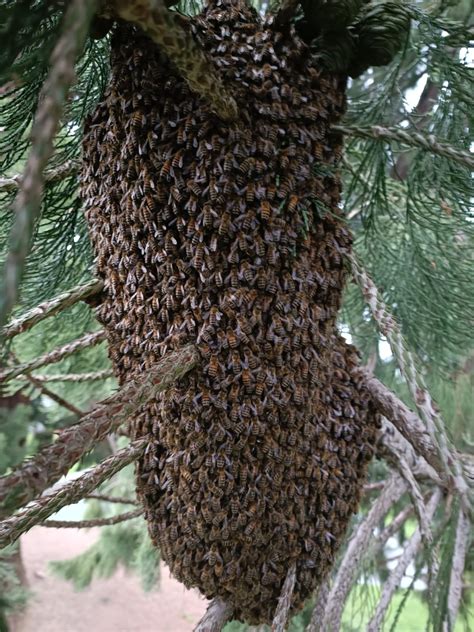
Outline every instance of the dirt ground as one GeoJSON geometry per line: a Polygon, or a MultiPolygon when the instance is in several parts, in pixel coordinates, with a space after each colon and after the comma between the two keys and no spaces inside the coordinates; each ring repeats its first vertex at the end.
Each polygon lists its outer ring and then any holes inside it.
{"type": "Polygon", "coordinates": [[[22,537],[22,552],[30,589],[33,594],[24,613],[13,622],[12,632],[191,632],[205,610],[208,603],[195,592],[187,590],[171,577],[166,566],[161,569],[161,586],[159,590],[149,593],[143,593],[137,577],[120,570],[109,580],[95,580],[87,590],[79,592],[75,591],[71,584],[52,575],[48,568],[48,561],[66,559],[84,551],[97,538],[97,530],[59,529],[36,527],[22,537]]]}

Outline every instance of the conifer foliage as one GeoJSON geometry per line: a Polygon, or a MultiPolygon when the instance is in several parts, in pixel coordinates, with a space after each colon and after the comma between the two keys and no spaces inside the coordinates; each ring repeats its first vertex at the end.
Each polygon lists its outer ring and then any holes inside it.
{"type": "MultiPolygon", "coordinates": [[[[452,630],[463,602],[463,578],[469,570],[470,484],[474,475],[473,460],[451,443],[443,417],[427,388],[422,367],[435,361],[441,371],[452,370],[470,344],[468,318],[474,304],[470,275],[474,266],[467,249],[472,243],[469,136],[472,107],[466,68],[469,20],[466,8],[354,0],[286,1],[270,9],[241,0],[209,0],[205,5],[144,0],[66,1],[19,0],[0,3],[4,45],[0,53],[0,245],[2,256],[0,322],[3,327],[0,384],[8,401],[25,385],[75,416],[50,446],[28,442],[29,461],[8,463],[0,484],[0,546],[8,546],[34,525],[69,526],[49,518],[60,508],[102,488],[97,497],[109,506],[129,502],[138,506],[76,524],[104,526],[107,536],[73,565],[59,565],[66,576],[90,581],[96,568],[114,569],[119,558],[109,543],[121,542],[124,564],[139,560],[129,550],[150,551],[150,542],[137,522],[143,512],[156,553],[145,556],[156,565],[160,554],[178,579],[214,600],[197,630],[220,629],[232,618],[282,631],[299,608],[308,630],[342,631],[343,611],[366,564],[379,558],[389,537],[401,533],[412,511],[419,525],[363,621],[368,630],[381,630],[408,565],[414,562],[430,593],[429,624],[436,631],[452,630]],[[371,373],[370,363],[381,334],[389,341],[394,359],[385,381],[402,394],[399,375],[406,380],[408,406],[371,373]],[[113,452],[76,480],[40,496],[106,436],[113,452]],[[109,479],[131,462],[136,462],[137,498],[109,495],[109,479]],[[96,401],[108,393],[100,384],[110,373],[101,344],[104,340],[120,390],[85,414],[75,398],[81,393],[96,401]],[[426,80],[418,105],[410,114],[403,96],[426,80]],[[338,330],[347,329],[369,366],[365,367],[338,330]],[[18,361],[26,345],[35,350],[34,359],[18,361]],[[131,439],[116,451],[115,432],[131,439]],[[42,343],[28,333],[32,327],[45,333],[42,343]],[[58,381],[60,393],[44,385],[50,379],[58,381]],[[64,373],[51,373],[49,367],[59,361],[64,373]]],[[[18,430],[0,419],[0,432],[11,453],[18,430]]]]}

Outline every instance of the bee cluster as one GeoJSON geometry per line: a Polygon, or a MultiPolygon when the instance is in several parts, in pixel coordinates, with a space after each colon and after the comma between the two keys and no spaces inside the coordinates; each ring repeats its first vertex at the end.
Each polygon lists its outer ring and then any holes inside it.
{"type": "Polygon", "coordinates": [[[312,61],[307,47],[293,32],[279,33],[251,9],[228,0],[216,0],[191,22],[194,35],[216,64],[226,84],[231,85],[240,109],[240,119],[231,125],[221,122],[202,99],[193,93],[158,47],[132,27],[118,23],[113,33],[111,83],[85,128],[82,192],[99,274],[106,286],[98,315],[106,330],[115,371],[121,382],[148,369],[168,351],[194,341],[201,356],[200,366],[143,409],[132,423],[133,436],[149,436],[149,445],[138,467],[137,484],[151,535],[174,575],[189,587],[197,587],[208,597],[220,596],[234,606],[234,616],[252,623],[271,621],[289,564],[297,562],[293,607],[298,608],[329,570],[352,513],[356,510],[378,423],[368,393],[356,375],[357,354],[337,333],[336,320],[345,278],[344,260],[352,240],[339,212],[340,182],[333,168],[342,143],[329,129],[344,111],[344,78],[322,73],[312,61]]]}

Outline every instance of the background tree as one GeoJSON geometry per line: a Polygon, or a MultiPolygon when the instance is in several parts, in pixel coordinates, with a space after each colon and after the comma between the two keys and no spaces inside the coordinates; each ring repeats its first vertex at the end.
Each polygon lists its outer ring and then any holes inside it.
{"type": "MultiPolygon", "coordinates": [[[[472,104],[468,66],[472,53],[472,8],[471,3],[399,6],[392,3],[321,5],[309,2],[278,6],[276,20],[291,20],[329,71],[352,74],[345,123],[334,130],[347,138],[340,166],[344,179],[344,211],[355,238],[356,257],[351,262],[355,283],[348,287],[339,323],[363,354],[373,396],[386,418],[371,475],[371,484],[331,580],[291,625],[311,629],[344,629],[343,607],[362,614],[356,629],[378,630],[383,623],[394,630],[408,599],[395,591],[409,562],[425,582],[431,629],[453,629],[458,609],[467,617],[467,596],[463,589],[473,568],[468,551],[469,512],[466,479],[472,478],[472,438],[469,434],[469,399],[472,386],[472,207],[470,135],[472,104]],[[390,535],[407,544],[396,568],[389,573],[382,552],[390,535]],[[356,587],[358,578],[373,573],[381,578],[381,590],[371,596],[356,587]],[[402,408],[369,374],[371,370],[420,416],[402,408]],[[381,335],[391,344],[391,358],[380,358],[381,335]],[[420,526],[406,539],[414,515],[420,526]],[[428,383],[440,409],[433,404],[424,383],[428,383]],[[385,64],[393,58],[389,66],[368,68],[373,62],[385,64]],[[409,39],[406,30],[408,16],[413,20],[409,39]]],[[[24,0],[0,5],[0,23],[5,25],[1,61],[0,141],[3,178],[0,182],[2,205],[0,241],[6,260],[0,310],[4,322],[15,305],[14,322],[6,327],[1,379],[9,399],[27,384],[33,396],[49,397],[48,427],[63,429],[115,389],[102,334],[89,307],[101,286],[93,278],[92,256],[77,190],[77,173],[84,117],[98,103],[108,79],[109,17],[114,10],[127,19],[125,3],[112,3],[104,9],[93,3],[49,3],[24,0]],[[49,303],[24,321],[20,319],[41,300],[49,303]],[[70,293],[51,305],[51,298],[64,291],[70,293]],[[96,10],[106,17],[91,21],[96,10]]],[[[37,455],[28,467],[13,469],[23,456],[13,451],[28,421],[20,409],[0,426],[0,438],[8,447],[7,476],[0,482],[1,540],[5,545],[30,526],[44,521],[55,509],[78,497],[73,487],[9,518],[88,453],[88,465],[108,458],[89,474],[84,488],[103,484],[102,495],[114,493],[134,503],[130,471],[106,483],[107,477],[139,454],[142,446],[123,447],[116,435],[134,408],[151,394],[132,385],[125,397],[120,395],[59,437],[53,449],[41,448],[36,426],[27,430],[24,454],[37,455]],[[90,452],[96,441],[112,436],[109,445],[90,452]],[[29,474],[36,463],[41,474],[39,486],[29,474]]],[[[141,568],[151,586],[156,567],[148,568],[150,545],[142,520],[124,504],[95,499],[91,511],[104,530],[99,543],[81,558],[58,568],[83,586],[97,573],[111,573],[119,561],[141,568]]],[[[174,5],[170,11],[156,4],[156,20],[161,30],[170,31],[200,9],[193,4],[174,5]]],[[[207,95],[218,110],[233,103],[212,92],[207,95]]],[[[174,47],[176,65],[180,68],[179,48],[174,47]]],[[[314,213],[325,213],[315,200],[314,213]]]]}

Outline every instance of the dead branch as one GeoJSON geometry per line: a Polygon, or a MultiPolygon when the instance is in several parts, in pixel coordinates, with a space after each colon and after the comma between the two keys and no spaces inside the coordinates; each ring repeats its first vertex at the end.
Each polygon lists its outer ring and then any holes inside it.
{"type": "Polygon", "coordinates": [[[47,520],[39,524],[39,526],[54,528],[88,528],[108,526],[120,523],[137,517],[143,514],[143,509],[142,508],[127,512],[106,518],[102,518],[78,521],[69,521],[47,520]]]}
{"type": "Polygon", "coordinates": [[[140,27],[168,56],[178,69],[192,91],[206,99],[217,116],[226,121],[237,120],[238,112],[236,101],[221,79],[212,61],[198,45],[190,32],[184,29],[174,13],[168,10],[163,1],[136,0],[132,3],[127,0],[113,0],[112,5],[119,17],[140,27]]]}
{"type": "Polygon", "coordinates": [[[383,518],[390,509],[401,497],[406,491],[406,485],[399,475],[395,474],[389,480],[364,520],[358,525],[348,545],[327,600],[321,627],[324,632],[337,632],[340,628],[342,614],[346,599],[355,580],[360,567],[360,563],[370,543],[373,530],[383,518]]]}
{"type": "Polygon", "coordinates": [[[41,212],[44,184],[44,170],[54,150],[54,139],[60,124],[64,106],[71,86],[75,80],[74,64],[83,47],[88,31],[88,26],[96,8],[97,0],[72,0],[68,5],[64,18],[62,33],[51,54],[51,68],[43,87],[31,133],[31,148],[18,192],[13,205],[14,223],[9,237],[10,248],[0,281],[0,328],[2,328],[18,298],[19,289],[31,243],[34,229],[41,212]]]}
{"type": "Polygon", "coordinates": [[[292,563],[289,568],[283,585],[272,624],[272,632],[284,632],[288,622],[292,599],[296,578],[296,563],[292,563]]]}
{"type": "Polygon", "coordinates": [[[105,331],[101,330],[96,332],[86,334],[82,337],[61,347],[32,360],[0,372],[0,382],[6,382],[17,377],[22,374],[30,372],[40,367],[57,362],[73,354],[79,350],[94,346],[100,343],[106,339],[105,331]]]}
{"type": "Polygon", "coordinates": [[[105,400],[92,411],[83,416],[78,423],[61,431],[57,441],[45,447],[31,459],[9,474],[0,478],[0,513],[7,515],[17,508],[23,506],[56,482],[59,478],[67,473],[71,466],[96,444],[121,425],[145,403],[167,388],[191,369],[197,363],[197,353],[194,347],[188,346],[177,352],[169,353],[147,374],[129,382],[115,395],[105,400]]]}
{"type": "MultiPolygon", "coordinates": [[[[368,625],[367,632],[377,632],[382,629],[383,620],[390,604],[394,593],[401,581],[409,564],[416,556],[422,542],[422,536],[420,528],[418,527],[406,546],[397,566],[393,569],[388,578],[383,585],[382,593],[375,612],[368,625]]],[[[431,520],[433,516],[441,498],[441,491],[438,487],[433,493],[426,509],[426,516],[427,522],[431,520]]]]}
{"type": "Polygon", "coordinates": [[[194,632],[220,632],[224,626],[232,617],[232,607],[219,598],[215,598],[210,603],[204,615],[194,629],[194,632]]]}
{"type": "Polygon", "coordinates": [[[0,522],[0,549],[15,542],[21,535],[36,525],[42,523],[50,516],[59,511],[62,507],[79,502],[84,497],[127,465],[139,458],[146,448],[147,440],[142,439],[132,443],[127,447],[101,462],[95,467],[78,478],[64,485],[60,489],[40,498],[32,503],[18,514],[0,522]]]}
{"type": "Polygon", "coordinates": [[[15,336],[28,330],[41,321],[58,313],[75,304],[80,301],[97,294],[102,290],[104,283],[99,280],[94,280],[76,287],[67,292],[61,294],[56,297],[42,303],[6,325],[3,331],[3,337],[7,339],[15,336]]]}

